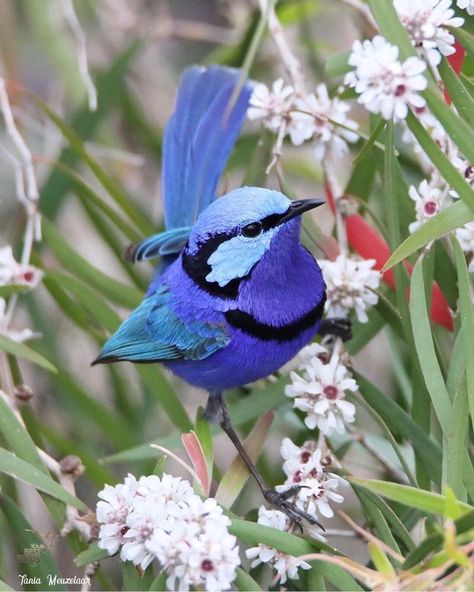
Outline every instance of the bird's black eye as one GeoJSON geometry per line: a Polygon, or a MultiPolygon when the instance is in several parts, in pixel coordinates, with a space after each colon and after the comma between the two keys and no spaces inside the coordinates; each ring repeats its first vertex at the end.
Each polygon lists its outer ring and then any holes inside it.
{"type": "Polygon", "coordinates": [[[262,226],[260,222],[254,222],[246,225],[241,229],[241,234],[246,237],[252,238],[258,236],[262,231],[262,226]]]}

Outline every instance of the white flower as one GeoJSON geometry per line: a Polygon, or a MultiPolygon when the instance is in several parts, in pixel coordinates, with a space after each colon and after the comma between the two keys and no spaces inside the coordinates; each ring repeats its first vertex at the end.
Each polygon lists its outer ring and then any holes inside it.
{"type": "Polygon", "coordinates": [[[302,510],[311,515],[319,514],[330,519],[334,514],[329,502],[342,503],[344,497],[335,491],[344,480],[334,474],[327,471],[322,463],[322,452],[312,440],[299,447],[293,444],[289,438],[285,438],[282,443],[281,454],[286,459],[283,468],[288,478],[283,485],[277,487],[277,490],[283,492],[297,484],[301,486],[290,499],[302,510]]]}
{"type": "Polygon", "coordinates": [[[345,83],[354,88],[358,95],[358,102],[365,106],[368,111],[381,114],[383,118],[399,120],[405,119],[408,113],[408,107],[415,108],[422,108],[425,104],[425,100],[417,93],[427,87],[427,80],[422,74],[426,68],[426,64],[420,59],[416,57],[409,57],[402,63],[398,60],[399,54],[398,47],[390,44],[382,36],[376,36],[373,40],[355,41],[349,59],[349,64],[356,68],[346,75],[345,83]]]}
{"type": "Polygon", "coordinates": [[[356,142],[359,136],[345,127],[356,130],[358,126],[356,122],[346,117],[350,107],[347,103],[337,98],[330,99],[326,85],[319,84],[313,93],[307,95],[303,98],[296,98],[293,109],[290,113],[290,118],[287,130],[294,145],[302,144],[306,140],[314,136],[315,144],[314,150],[317,159],[321,160],[328,151],[337,156],[347,153],[347,142],[356,142]]]}
{"type": "MultiPolygon", "coordinates": [[[[460,243],[462,250],[467,254],[474,255],[474,221],[468,223],[462,227],[458,228],[455,232],[456,236],[460,243]]],[[[469,267],[469,271],[474,274],[474,258],[472,258],[469,267]]]]}
{"type": "Polygon", "coordinates": [[[41,271],[33,266],[20,264],[14,259],[11,245],[7,245],[0,248],[0,286],[11,284],[16,285],[23,285],[32,288],[36,286],[40,281],[43,275],[41,271]]]}
{"type": "Polygon", "coordinates": [[[462,9],[465,9],[468,13],[470,15],[474,15],[474,0],[457,0],[457,6],[462,9]]]}
{"type": "Polygon", "coordinates": [[[116,553],[121,545],[124,541],[124,537],[128,530],[126,524],[126,520],[138,487],[138,483],[133,475],[129,474],[124,482],[114,487],[109,485],[105,485],[104,489],[98,493],[98,497],[102,500],[97,503],[96,513],[97,521],[102,524],[100,529],[98,546],[107,551],[109,555],[116,553]]]}
{"type": "Polygon", "coordinates": [[[275,133],[279,132],[283,119],[287,114],[292,103],[294,92],[293,86],[285,85],[283,79],[278,79],[273,83],[271,91],[265,84],[261,83],[257,84],[251,95],[247,112],[248,118],[252,120],[259,119],[263,119],[264,126],[275,133]]]}
{"type": "Polygon", "coordinates": [[[409,197],[415,202],[416,216],[416,221],[409,225],[410,234],[414,232],[428,220],[438,214],[445,204],[447,191],[443,191],[439,185],[440,181],[437,176],[433,176],[428,183],[426,179],[421,182],[418,189],[412,185],[409,189],[409,197]]]}
{"type": "Polygon", "coordinates": [[[39,336],[39,334],[34,332],[30,328],[25,328],[20,330],[16,330],[9,327],[9,321],[6,314],[6,308],[7,308],[5,299],[0,298],[0,335],[4,335],[10,339],[20,343],[39,336]]]}
{"type": "Polygon", "coordinates": [[[141,477],[138,481],[130,474],[124,483],[113,487],[107,485],[99,495],[102,499],[97,505],[97,521],[102,524],[99,535],[99,546],[112,555],[121,548],[121,559],[130,561],[144,569],[156,558],[168,574],[168,584],[171,589],[187,590],[192,586],[211,591],[226,590],[230,588],[240,561],[235,537],[228,533],[229,520],[213,498],[203,500],[196,495],[187,481],[164,474],[161,478],[156,475],[141,477]]]}
{"type": "Polygon", "coordinates": [[[311,343],[300,350],[299,354],[298,352],[299,369],[302,370],[309,364],[314,357],[327,356],[328,352],[326,348],[317,343],[311,343]]]}
{"type": "Polygon", "coordinates": [[[328,435],[335,431],[344,432],[346,423],[353,423],[355,414],[355,406],[345,399],[345,391],[357,391],[357,383],[350,375],[348,369],[341,363],[338,354],[334,352],[329,363],[325,364],[318,358],[314,357],[306,367],[303,377],[295,372],[290,373],[292,383],[285,388],[285,394],[294,399],[294,407],[306,412],[305,423],[309,429],[318,428],[324,435],[328,435]]]}
{"type": "Polygon", "coordinates": [[[442,55],[447,56],[455,53],[454,42],[456,38],[449,32],[448,27],[459,27],[464,23],[464,19],[454,16],[455,12],[451,7],[451,0],[394,0],[394,6],[402,23],[406,29],[412,41],[413,46],[420,52],[425,54],[428,61],[431,65],[436,66],[440,63],[442,55]]]}
{"type": "MultiPolygon", "coordinates": [[[[249,559],[253,559],[251,566],[252,568],[262,563],[269,563],[276,571],[276,578],[282,585],[289,579],[298,579],[298,568],[307,570],[311,568],[309,564],[292,556],[281,552],[264,544],[259,544],[258,546],[247,549],[246,555],[249,559]]],[[[267,510],[264,506],[260,506],[258,516],[258,524],[281,530],[288,530],[289,526],[289,520],[287,516],[278,510],[267,510]]]]}
{"type": "Polygon", "coordinates": [[[371,290],[378,289],[380,282],[380,273],[373,269],[375,259],[361,260],[339,255],[335,261],[324,260],[320,262],[327,289],[327,295],[326,312],[329,317],[345,317],[350,311],[355,310],[359,322],[368,322],[366,311],[378,302],[378,296],[371,290]]]}

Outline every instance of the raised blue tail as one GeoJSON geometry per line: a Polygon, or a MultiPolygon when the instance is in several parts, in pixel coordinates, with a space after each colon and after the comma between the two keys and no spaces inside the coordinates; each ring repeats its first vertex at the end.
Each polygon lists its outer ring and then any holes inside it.
{"type": "Polygon", "coordinates": [[[250,83],[245,84],[235,102],[233,109],[229,112],[229,102],[240,76],[241,71],[219,66],[202,67],[194,66],[185,70],[180,82],[175,109],[166,129],[164,140],[162,187],[163,191],[165,224],[167,230],[184,227],[192,226],[200,212],[204,209],[215,199],[217,185],[244,121],[252,88],[250,83]]]}

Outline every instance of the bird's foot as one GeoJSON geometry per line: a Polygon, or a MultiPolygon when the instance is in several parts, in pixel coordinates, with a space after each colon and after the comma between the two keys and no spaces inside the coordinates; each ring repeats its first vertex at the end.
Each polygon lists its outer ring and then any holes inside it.
{"type": "Polygon", "coordinates": [[[319,328],[318,333],[323,336],[327,336],[328,335],[341,338],[344,341],[349,341],[352,337],[351,322],[346,318],[333,317],[335,318],[331,318],[323,319],[321,323],[319,328]]]}
{"type": "Polygon", "coordinates": [[[297,507],[296,504],[287,500],[300,490],[303,486],[293,486],[286,490],[287,491],[279,492],[274,489],[268,489],[262,492],[266,501],[274,506],[274,507],[288,516],[290,523],[296,525],[303,532],[302,523],[301,525],[302,520],[306,520],[309,524],[318,526],[323,530],[325,529],[314,517],[297,507]]]}

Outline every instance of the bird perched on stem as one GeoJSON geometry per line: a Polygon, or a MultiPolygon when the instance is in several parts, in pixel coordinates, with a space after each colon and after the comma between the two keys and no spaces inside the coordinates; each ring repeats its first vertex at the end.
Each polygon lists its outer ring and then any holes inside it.
{"type": "Polygon", "coordinates": [[[190,384],[206,389],[209,393],[206,415],[209,420],[219,423],[229,436],[261,488],[265,498],[297,522],[303,517],[313,524],[318,522],[288,501],[294,490],[282,494],[268,488],[256,470],[232,426],[222,395],[224,390],[245,385],[274,373],[314,337],[318,329],[331,330],[332,324],[321,320],[325,302],[325,286],[320,268],[312,256],[300,243],[301,214],[324,203],[319,200],[292,201],[276,190],[241,186],[216,200],[216,187],[244,120],[252,87],[250,83],[245,84],[234,101],[240,71],[216,66],[206,68],[190,67],[182,76],[174,112],[166,128],[163,158],[163,184],[165,231],[145,239],[127,250],[126,257],[135,262],[161,257],[162,261],[143,301],[108,340],[94,363],[129,361],[139,363],[160,362],[190,384]]]}

